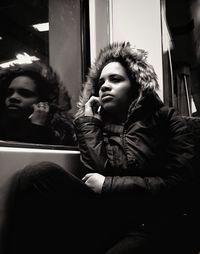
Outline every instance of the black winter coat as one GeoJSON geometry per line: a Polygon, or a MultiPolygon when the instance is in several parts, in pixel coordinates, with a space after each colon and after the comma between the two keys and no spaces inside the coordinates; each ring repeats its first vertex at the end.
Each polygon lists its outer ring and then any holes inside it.
{"type": "Polygon", "coordinates": [[[134,102],[130,107],[128,117],[125,123],[121,125],[104,124],[104,122],[92,117],[80,117],[75,120],[76,129],[81,155],[81,161],[87,172],[98,172],[106,177],[103,186],[102,195],[125,196],[132,197],[133,201],[137,202],[137,206],[139,213],[148,209],[148,215],[152,213],[155,215],[163,213],[175,212],[175,208],[180,207],[181,200],[185,199],[184,192],[191,183],[192,175],[190,164],[193,154],[193,149],[185,122],[172,108],[167,108],[155,94],[151,94],[146,97],[135,107],[134,102]]]}

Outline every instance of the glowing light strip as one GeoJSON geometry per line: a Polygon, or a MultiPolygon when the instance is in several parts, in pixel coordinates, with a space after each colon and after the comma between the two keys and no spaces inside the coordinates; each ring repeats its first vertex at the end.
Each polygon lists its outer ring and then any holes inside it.
{"type": "Polygon", "coordinates": [[[71,150],[61,150],[49,149],[45,149],[29,148],[23,148],[7,147],[0,147],[0,152],[18,152],[33,153],[35,152],[43,154],[42,153],[62,154],[80,154],[80,152],[79,151],[71,150]]]}
{"type": "Polygon", "coordinates": [[[36,61],[41,60],[35,56],[31,56],[29,55],[25,52],[21,54],[17,54],[16,57],[16,59],[0,64],[0,67],[5,68],[7,68],[14,65],[15,64],[29,64],[33,62],[34,61],[36,61]]]}
{"type": "Polygon", "coordinates": [[[38,30],[40,32],[49,31],[49,23],[47,22],[48,23],[44,23],[36,24],[32,25],[34,29],[38,30]]]}

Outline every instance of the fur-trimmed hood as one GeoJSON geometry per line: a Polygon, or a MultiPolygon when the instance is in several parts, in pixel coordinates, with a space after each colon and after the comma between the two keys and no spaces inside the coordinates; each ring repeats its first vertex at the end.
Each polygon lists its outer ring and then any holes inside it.
{"type": "Polygon", "coordinates": [[[97,96],[99,91],[98,84],[98,80],[100,76],[101,72],[105,65],[111,62],[120,62],[124,66],[131,81],[137,82],[139,95],[136,102],[138,102],[147,94],[154,93],[158,87],[157,76],[153,68],[147,61],[147,52],[141,49],[132,48],[129,42],[121,42],[119,43],[115,42],[110,44],[101,50],[96,60],[92,65],[90,69],[86,78],[86,82],[82,86],[79,101],[77,105],[78,109],[75,117],[77,118],[84,115],[84,108],[85,104],[92,95],[97,96]]]}

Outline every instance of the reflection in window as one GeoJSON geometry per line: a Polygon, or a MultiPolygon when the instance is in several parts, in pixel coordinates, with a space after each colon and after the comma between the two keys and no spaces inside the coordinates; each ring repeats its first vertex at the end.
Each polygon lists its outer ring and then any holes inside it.
{"type": "MultiPolygon", "coordinates": [[[[34,0],[30,1],[24,0],[2,0],[0,4],[0,71],[1,75],[15,64],[27,64],[40,62],[52,67],[59,77],[59,83],[63,85],[59,93],[59,107],[63,109],[64,104],[67,112],[67,117],[71,118],[68,113],[70,108],[70,116],[74,113],[79,94],[80,86],[87,72],[90,61],[89,30],[89,0],[34,0]]],[[[65,144],[56,141],[52,143],[48,139],[48,144],[54,145],[57,144],[65,144]]],[[[17,140],[6,136],[5,140],[17,140]]],[[[0,90],[4,87],[1,79],[0,90]]],[[[3,100],[1,96],[1,105],[3,105],[3,100]]],[[[38,141],[39,145],[45,141],[38,141]]],[[[25,146],[24,145],[24,140],[19,141],[25,146]]],[[[56,119],[62,121],[62,117],[56,119]]],[[[3,106],[0,110],[3,113],[3,106]]],[[[60,128],[63,129],[62,123],[60,128]]],[[[57,136],[60,135],[58,130],[57,136]]]]}
{"type": "Polygon", "coordinates": [[[68,112],[71,107],[69,93],[60,81],[58,76],[52,68],[38,61],[31,64],[20,65],[16,65],[0,71],[0,139],[3,140],[33,143],[43,144],[74,145],[72,119],[68,112]],[[60,103],[61,96],[65,98],[60,103]]]}

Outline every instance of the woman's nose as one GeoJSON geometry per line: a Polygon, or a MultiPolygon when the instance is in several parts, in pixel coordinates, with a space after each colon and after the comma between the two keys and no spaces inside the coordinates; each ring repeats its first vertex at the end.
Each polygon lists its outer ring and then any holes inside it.
{"type": "Polygon", "coordinates": [[[20,100],[20,97],[18,93],[16,92],[12,93],[9,97],[9,100],[12,101],[16,101],[20,100]]]}
{"type": "Polygon", "coordinates": [[[107,91],[111,89],[111,85],[110,85],[109,81],[105,81],[103,85],[101,87],[101,91],[103,92],[107,91]]]}

